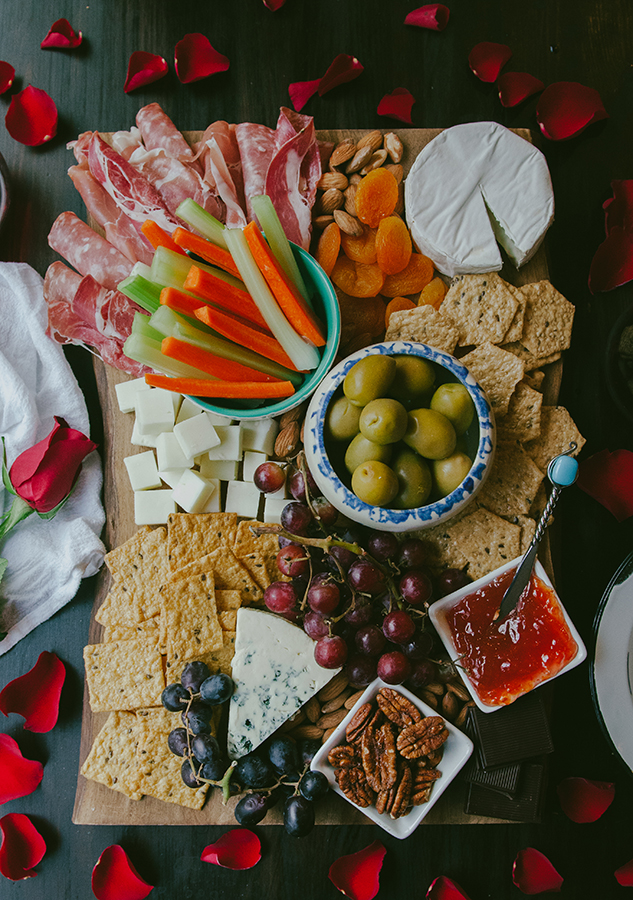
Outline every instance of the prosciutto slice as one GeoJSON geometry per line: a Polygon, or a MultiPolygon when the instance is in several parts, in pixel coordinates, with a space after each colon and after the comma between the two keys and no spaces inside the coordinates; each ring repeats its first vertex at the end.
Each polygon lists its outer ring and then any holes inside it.
{"type": "Polygon", "coordinates": [[[235,125],[235,133],[241,159],[247,217],[250,222],[254,217],[250,198],[264,193],[266,176],[268,168],[276,147],[275,140],[275,131],[263,125],[248,123],[235,125]]]}
{"type": "Polygon", "coordinates": [[[196,147],[196,152],[204,171],[204,180],[227,207],[222,221],[231,226],[239,223],[241,217],[239,209],[245,212],[244,187],[241,156],[236,137],[236,128],[222,120],[218,120],[207,127],[196,147]],[[210,142],[215,140],[219,153],[214,149],[212,153],[210,142]],[[223,159],[226,171],[220,161],[219,156],[223,159]],[[232,211],[228,220],[229,209],[232,211]]]}
{"type": "Polygon", "coordinates": [[[218,193],[226,207],[226,217],[225,224],[229,227],[244,227],[247,223],[245,211],[239,201],[234,183],[219,145],[215,137],[211,137],[207,142],[208,151],[207,163],[218,193]]]}
{"type": "Polygon", "coordinates": [[[48,236],[49,246],[63,257],[82,275],[90,275],[106,288],[116,289],[120,281],[128,276],[132,268],[132,262],[114,246],[98,234],[72,212],[63,212],[55,221],[48,236]]]}
{"type": "Polygon", "coordinates": [[[142,135],[144,145],[148,150],[161,149],[169,156],[183,163],[192,167],[202,174],[202,167],[197,161],[193,151],[180,132],[162,109],[158,103],[152,103],[139,110],[136,117],[136,123],[142,135]]]}
{"type": "Polygon", "coordinates": [[[111,139],[112,148],[121,155],[127,161],[136,149],[143,146],[143,141],[141,133],[137,127],[133,126],[128,132],[123,130],[113,133],[111,139]]]}

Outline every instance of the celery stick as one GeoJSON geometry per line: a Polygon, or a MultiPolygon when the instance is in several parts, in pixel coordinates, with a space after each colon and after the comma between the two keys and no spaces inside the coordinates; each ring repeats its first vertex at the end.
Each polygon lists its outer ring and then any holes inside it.
{"type": "Polygon", "coordinates": [[[129,358],[149,367],[155,371],[174,377],[191,377],[217,380],[212,376],[197,369],[165,356],[161,353],[161,342],[138,334],[132,333],[125,342],[123,352],[129,358]]]}
{"type": "Polygon", "coordinates": [[[161,305],[157,311],[152,316],[150,322],[150,326],[156,330],[160,335],[160,339],[166,336],[173,336],[175,327],[178,325],[188,326],[194,332],[198,331],[203,335],[211,335],[216,334],[209,327],[195,319],[179,314],[167,306],[161,305]]]}
{"type": "Polygon", "coordinates": [[[130,273],[130,276],[139,275],[143,276],[146,279],[151,281],[151,267],[139,261],[137,261],[134,265],[130,273]]]}
{"type": "Polygon", "coordinates": [[[320,357],[316,347],[300,337],[290,324],[280,309],[265,280],[254,260],[242,229],[226,229],[225,234],[229,250],[247,288],[269,328],[297,369],[303,371],[315,369],[319,365],[320,357]]]}
{"type": "Polygon", "coordinates": [[[150,313],[154,313],[160,304],[160,294],[162,286],[145,278],[141,275],[131,275],[118,284],[118,290],[150,313]]]}
{"type": "Polygon", "coordinates": [[[225,227],[222,223],[206,211],[191,198],[187,198],[177,207],[176,215],[199,232],[203,237],[224,248],[227,248],[226,240],[224,235],[225,227]]]}
{"type": "Polygon", "coordinates": [[[295,284],[306,301],[310,304],[310,296],[301,274],[290,245],[269,195],[260,195],[251,198],[252,207],[259,221],[262,231],[266,234],[266,239],[274,255],[286,274],[295,284]]]}
{"type": "Polygon", "coordinates": [[[156,341],[161,341],[164,335],[159,331],[152,327],[151,322],[151,317],[143,313],[138,312],[134,316],[131,333],[140,335],[156,341]]]}
{"type": "Polygon", "coordinates": [[[193,262],[188,257],[164,247],[160,245],[155,251],[151,267],[152,280],[164,286],[171,286],[181,289],[185,279],[193,262]]]}

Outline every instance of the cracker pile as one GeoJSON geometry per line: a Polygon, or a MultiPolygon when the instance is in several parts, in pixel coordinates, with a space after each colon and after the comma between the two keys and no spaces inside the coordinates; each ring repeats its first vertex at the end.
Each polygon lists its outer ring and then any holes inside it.
{"type": "Polygon", "coordinates": [[[461,515],[444,525],[418,533],[431,546],[434,566],[465,568],[472,579],[477,579],[526,551],[547,498],[544,482],[548,461],[575,441],[578,453],[585,442],[565,407],[544,406],[541,390],[545,375],[543,367],[557,361],[570,344],[575,307],[546,280],[518,288],[504,281],[497,273],[456,276],[438,311],[428,305],[392,314],[385,340],[416,340],[459,357],[485,391],[493,409],[497,427],[497,449],[490,476],[476,498],[461,515]]]}
{"type": "Polygon", "coordinates": [[[84,647],[85,671],[92,711],[110,713],[80,771],[83,775],[137,800],[146,795],[199,810],[203,806],[208,785],[194,791],[182,782],[180,771],[183,760],[168,749],[168,733],[180,724],[178,717],[162,708],[160,698],[165,685],[179,680],[184,664],[191,659],[204,660],[212,673],[224,672],[230,675],[238,607],[259,603],[268,584],[282,578],[276,566],[277,542],[275,535],[253,536],[249,526],[263,524],[255,521],[238,521],[235,513],[176,514],[169,517],[167,528],[141,528],[131,539],[105,556],[111,579],[111,589],[94,618],[103,626],[103,642],[84,647]]]}

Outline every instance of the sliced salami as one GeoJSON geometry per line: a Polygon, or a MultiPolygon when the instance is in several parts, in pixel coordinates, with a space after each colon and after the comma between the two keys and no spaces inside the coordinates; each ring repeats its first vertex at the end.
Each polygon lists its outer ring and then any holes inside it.
{"type": "Polygon", "coordinates": [[[247,224],[245,212],[238,199],[236,188],[221,150],[215,137],[211,137],[207,142],[208,152],[207,163],[217,190],[218,194],[226,206],[226,226],[231,227],[243,227],[247,224]]]}
{"type": "Polygon", "coordinates": [[[72,212],[63,212],[55,221],[48,236],[49,246],[63,257],[82,275],[91,275],[101,284],[110,289],[116,289],[120,281],[129,276],[133,263],[114,246],[98,234],[72,212]]]}
{"type": "Polygon", "coordinates": [[[267,171],[275,150],[275,131],[263,125],[248,123],[235,125],[235,133],[241,158],[242,170],[247,217],[249,221],[254,218],[250,198],[264,193],[266,176],[267,171]]]}

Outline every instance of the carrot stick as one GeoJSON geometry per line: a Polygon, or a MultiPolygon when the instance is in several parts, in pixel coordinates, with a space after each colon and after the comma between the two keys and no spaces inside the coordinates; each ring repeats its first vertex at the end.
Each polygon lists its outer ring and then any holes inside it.
{"type": "Polygon", "coordinates": [[[203,379],[187,378],[174,378],[154,373],[146,373],[145,378],[147,384],[176,392],[200,397],[262,399],[279,399],[293,395],[295,390],[291,382],[284,381],[275,383],[249,382],[208,381],[203,379]]]}
{"type": "Polygon", "coordinates": [[[270,330],[263,317],[248,291],[239,288],[192,264],[183,286],[184,289],[229,311],[237,313],[244,318],[249,319],[259,327],[270,330]]]}
{"type": "Polygon", "coordinates": [[[142,232],[155,249],[160,246],[164,246],[168,249],[186,256],[187,255],[183,249],[176,244],[172,237],[151,219],[146,219],[141,228],[142,232]]]}
{"type": "Polygon", "coordinates": [[[184,250],[191,251],[206,260],[206,261],[218,266],[236,277],[241,277],[231,255],[227,250],[185,229],[178,227],[173,233],[172,237],[176,244],[184,250]]]}
{"type": "Polygon", "coordinates": [[[197,318],[217,332],[233,342],[246,347],[288,368],[296,370],[296,368],[277,340],[273,337],[243,324],[232,316],[208,306],[199,308],[195,313],[197,318]]]}
{"type": "Polygon", "coordinates": [[[270,289],[289,322],[301,336],[316,346],[323,346],[326,342],[321,324],[307,305],[303,297],[287,275],[270,249],[256,223],[252,220],[244,229],[244,234],[252,254],[270,289]]]}
{"type": "Polygon", "coordinates": [[[170,358],[175,359],[225,381],[245,381],[274,383],[283,380],[266,374],[245,365],[218,356],[205,349],[191,343],[176,338],[171,335],[162,339],[161,350],[164,355],[170,358]]]}
{"type": "MultiPolygon", "coordinates": [[[[160,304],[166,306],[183,315],[194,318],[197,309],[208,304],[215,308],[222,309],[216,304],[191,295],[172,287],[167,287],[162,289],[160,296],[160,304]]],[[[250,327],[260,328],[259,322],[255,322],[243,315],[236,312],[231,312],[235,319],[250,327]]],[[[266,330],[266,334],[272,335],[265,325],[260,327],[266,330]]]]}

